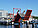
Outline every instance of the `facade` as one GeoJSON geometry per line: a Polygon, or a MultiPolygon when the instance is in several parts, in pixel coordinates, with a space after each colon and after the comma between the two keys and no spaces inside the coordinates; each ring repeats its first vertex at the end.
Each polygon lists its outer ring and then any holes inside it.
{"type": "Polygon", "coordinates": [[[5,17],[6,18],[8,14],[8,11],[2,10],[0,10],[0,18],[3,17],[5,17]]]}

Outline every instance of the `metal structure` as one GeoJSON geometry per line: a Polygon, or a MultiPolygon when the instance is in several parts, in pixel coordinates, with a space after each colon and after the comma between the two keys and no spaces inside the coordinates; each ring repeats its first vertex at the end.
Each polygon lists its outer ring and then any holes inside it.
{"type": "Polygon", "coordinates": [[[12,19],[11,15],[13,15],[13,19],[14,17],[14,9],[19,10],[20,10],[20,15],[21,13],[21,9],[19,8],[13,8],[13,14],[11,13],[9,14],[12,19]]]}
{"type": "Polygon", "coordinates": [[[14,17],[14,9],[19,10],[20,10],[20,15],[21,13],[21,9],[19,8],[13,8],[13,19],[14,17]]]}
{"type": "Polygon", "coordinates": [[[32,10],[27,10],[27,12],[26,12],[24,20],[29,20],[29,19],[31,15],[32,10]]]}

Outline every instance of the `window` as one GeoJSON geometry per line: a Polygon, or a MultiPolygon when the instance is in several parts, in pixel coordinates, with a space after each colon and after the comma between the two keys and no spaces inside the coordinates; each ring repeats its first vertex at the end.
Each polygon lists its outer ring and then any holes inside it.
{"type": "Polygon", "coordinates": [[[0,12],[0,16],[2,16],[2,12],[0,12]]]}

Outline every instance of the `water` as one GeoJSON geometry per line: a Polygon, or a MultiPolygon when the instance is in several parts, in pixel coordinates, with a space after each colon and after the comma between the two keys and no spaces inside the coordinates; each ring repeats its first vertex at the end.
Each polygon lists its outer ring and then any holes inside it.
{"type": "Polygon", "coordinates": [[[38,24],[37,23],[37,28],[38,28],[38,24]]]}
{"type": "Polygon", "coordinates": [[[0,25],[0,28],[12,28],[12,26],[10,25],[8,26],[4,25],[0,25]]]}
{"type": "MultiPolygon", "coordinates": [[[[10,25],[8,26],[4,25],[0,25],[0,28],[14,28],[14,25],[10,25]]],[[[21,23],[20,28],[24,28],[25,27],[26,28],[26,24],[22,25],[21,23]]],[[[38,24],[37,23],[37,28],[38,28],[38,24]]]]}

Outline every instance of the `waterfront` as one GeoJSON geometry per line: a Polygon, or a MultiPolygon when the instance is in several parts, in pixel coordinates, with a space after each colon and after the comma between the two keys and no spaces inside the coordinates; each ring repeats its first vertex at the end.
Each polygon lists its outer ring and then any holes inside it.
{"type": "MultiPolygon", "coordinates": [[[[0,25],[0,28],[14,28],[14,25],[10,25],[8,26],[4,25],[0,25]]],[[[27,27],[23,25],[21,26],[20,24],[20,28],[25,28],[27,27]]],[[[30,28],[32,27],[30,24],[30,28]]],[[[38,24],[37,27],[38,28],[38,24]]],[[[34,28],[35,28],[35,27],[34,26],[34,28]]]]}

